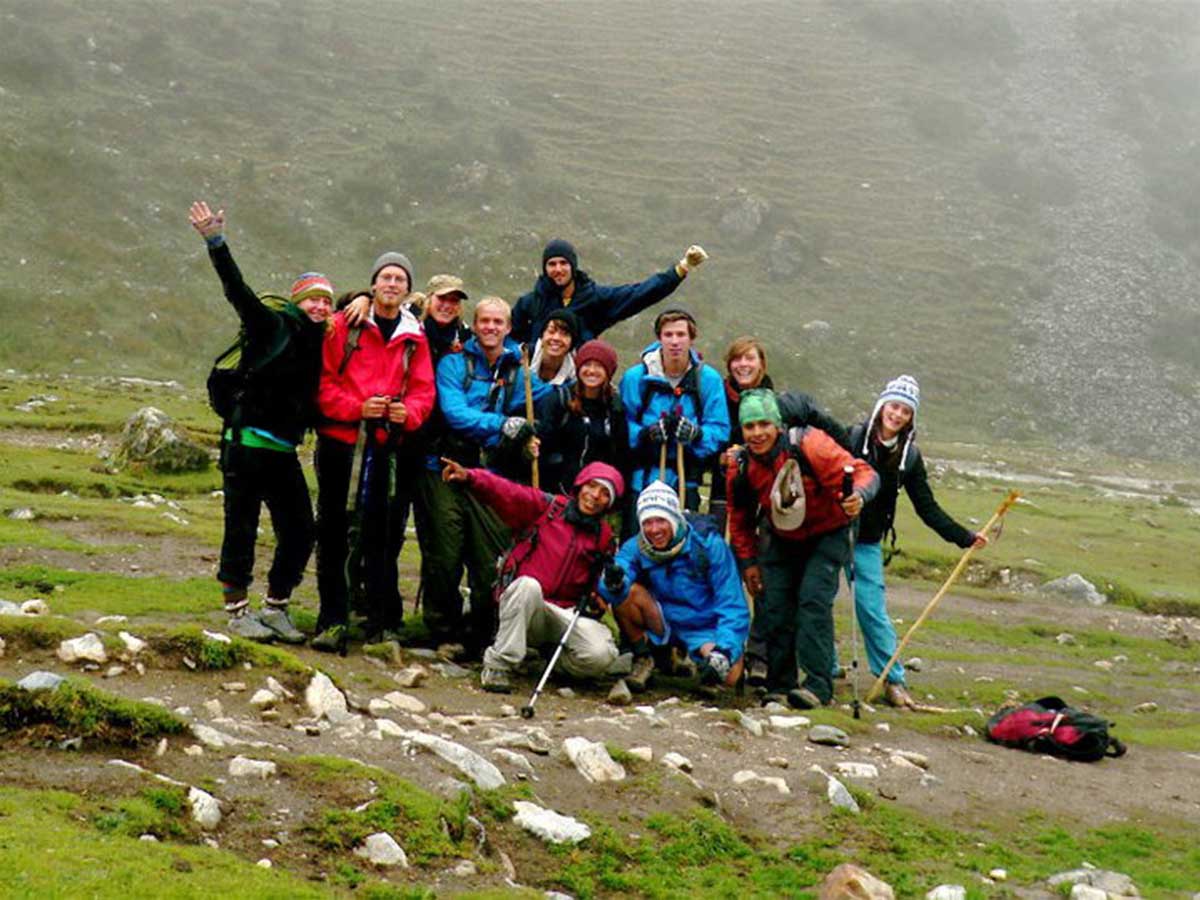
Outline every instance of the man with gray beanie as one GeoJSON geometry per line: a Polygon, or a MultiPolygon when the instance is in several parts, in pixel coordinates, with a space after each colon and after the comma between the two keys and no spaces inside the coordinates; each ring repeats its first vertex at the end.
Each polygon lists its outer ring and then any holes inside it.
{"type": "Polygon", "coordinates": [[[348,504],[362,516],[360,535],[367,633],[374,638],[391,638],[402,622],[402,600],[398,592],[397,560],[404,537],[403,517],[407,510],[408,478],[396,477],[397,457],[405,443],[430,415],[435,401],[434,377],[428,341],[420,323],[404,305],[413,281],[412,263],[399,252],[381,254],[372,267],[370,312],[365,322],[351,326],[344,311],[333,316],[331,334],[324,343],[318,403],[325,420],[319,428],[314,461],[318,479],[317,564],[320,610],[314,648],[332,651],[345,646],[350,590],[345,569],[350,550],[348,504]],[[356,452],[361,452],[359,483],[352,484],[356,452]]]}
{"type": "Polygon", "coordinates": [[[597,337],[613,325],[636,314],[662,300],[674,292],[691,270],[703,263],[709,257],[701,246],[691,245],[677,264],[640,282],[622,285],[599,285],[579,268],[576,249],[564,239],[554,239],[547,243],[542,253],[542,270],[533,289],[518,300],[513,310],[512,339],[527,345],[542,335],[551,314],[569,307],[579,323],[577,346],[597,337]]]}

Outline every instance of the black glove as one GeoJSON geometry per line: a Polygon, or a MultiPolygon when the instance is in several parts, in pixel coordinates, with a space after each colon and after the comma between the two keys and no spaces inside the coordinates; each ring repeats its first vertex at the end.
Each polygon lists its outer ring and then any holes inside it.
{"type": "Polygon", "coordinates": [[[731,667],[731,655],[729,651],[718,647],[710,651],[705,660],[705,665],[700,677],[704,683],[717,685],[722,684],[727,680],[731,667]]]}
{"type": "Polygon", "coordinates": [[[686,445],[691,443],[698,439],[701,433],[700,426],[695,422],[684,416],[680,416],[677,421],[675,429],[675,437],[678,443],[686,445]]]}
{"type": "Polygon", "coordinates": [[[660,445],[670,441],[676,430],[676,419],[672,416],[662,416],[650,426],[643,428],[641,435],[643,440],[654,445],[660,445]]]}
{"type": "Polygon", "coordinates": [[[603,578],[603,585],[609,590],[614,592],[618,591],[623,587],[625,579],[625,574],[623,569],[614,563],[609,563],[604,567],[603,578]]]}
{"type": "Polygon", "coordinates": [[[503,439],[513,443],[523,443],[534,434],[534,429],[524,417],[513,416],[507,418],[503,424],[501,431],[503,439]]]}

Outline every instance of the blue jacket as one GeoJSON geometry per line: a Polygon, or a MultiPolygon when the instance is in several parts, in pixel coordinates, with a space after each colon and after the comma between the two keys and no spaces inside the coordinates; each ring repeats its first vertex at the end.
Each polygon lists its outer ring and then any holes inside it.
{"type": "Polygon", "coordinates": [[[750,618],[736,562],[732,550],[717,532],[702,534],[690,526],[686,526],[683,550],[666,563],[655,563],[640,551],[637,536],[629,539],[621,547],[614,561],[625,573],[625,579],[619,591],[610,591],[601,580],[599,593],[611,604],[618,605],[627,595],[633,583],[642,583],[658,602],[669,625],[686,632],[712,632],[708,640],[732,652],[731,662],[740,658],[749,632],[750,618]]]}
{"type": "MultiPolygon", "coordinates": [[[[502,426],[509,416],[524,416],[524,380],[518,344],[510,338],[506,338],[503,351],[494,366],[489,364],[475,336],[471,337],[463,346],[462,352],[448,354],[439,361],[436,377],[438,404],[452,434],[462,440],[477,447],[493,449],[499,446],[502,426]]],[[[549,387],[534,375],[530,380],[535,401],[548,392],[549,387]]]]}
{"type": "MultiPolygon", "coordinates": [[[[620,382],[620,394],[628,424],[630,447],[634,450],[632,489],[636,492],[658,477],[659,447],[643,438],[642,431],[663,416],[680,413],[698,424],[702,430],[700,436],[685,448],[685,475],[688,486],[697,484],[710,460],[729,440],[730,422],[722,378],[716,369],[702,362],[695,350],[691,353],[692,365],[677,388],[673,388],[662,373],[658,342],[654,342],[643,351],[642,362],[626,371],[620,382]]],[[[666,484],[677,485],[675,441],[668,442],[666,484]]]]}
{"type": "Polygon", "coordinates": [[[577,346],[600,335],[611,326],[642,311],[670,295],[683,280],[673,266],[640,282],[626,285],[598,285],[583,270],[574,273],[575,288],[569,307],[564,307],[560,288],[544,274],[539,276],[533,290],[521,297],[514,307],[511,337],[516,341],[532,344],[541,336],[548,318],[555,311],[566,308],[576,315],[580,325],[580,334],[577,346]]]}

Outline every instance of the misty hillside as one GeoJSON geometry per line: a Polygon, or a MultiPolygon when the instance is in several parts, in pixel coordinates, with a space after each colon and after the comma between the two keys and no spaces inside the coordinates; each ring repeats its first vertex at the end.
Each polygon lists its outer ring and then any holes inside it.
{"type": "MultiPolygon", "coordinates": [[[[233,252],[255,288],[281,290],[302,269],[324,269],[339,288],[362,287],[372,258],[387,248],[410,254],[420,283],[437,271],[461,272],[475,297],[486,291],[514,299],[532,284],[544,240],[561,235],[576,243],[583,267],[602,283],[636,280],[671,263],[694,241],[713,255],[677,295],[700,313],[702,346],[715,362],[730,338],[745,331],[765,337],[778,381],[812,391],[844,418],[863,412],[884,380],[904,370],[920,377],[926,398],[921,417],[941,438],[1070,441],[1139,455],[1184,454],[1185,436],[1200,426],[1200,100],[1196,92],[1200,6],[1185,3],[1029,2],[522,2],[508,3],[269,0],[207,2],[0,0],[0,290],[8,321],[0,337],[0,365],[29,369],[199,378],[236,328],[185,211],[196,196],[227,208],[233,252]]],[[[610,334],[625,355],[649,339],[648,315],[610,334]]]]}

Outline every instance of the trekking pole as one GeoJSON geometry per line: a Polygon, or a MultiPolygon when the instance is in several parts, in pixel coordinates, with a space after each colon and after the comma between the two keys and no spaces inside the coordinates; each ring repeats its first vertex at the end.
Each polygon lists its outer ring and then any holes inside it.
{"type": "Polygon", "coordinates": [[[659,459],[659,480],[665,483],[667,466],[667,447],[665,442],[660,444],[659,459]]]}
{"type": "MultiPolygon", "coordinates": [[[[527,346],[522,345],[522,353],[521,360],[524,377],[524,387],[526,419],[532,429],[535,425],[534,410],[529,357],[527,346]]],[[[539,461],[535,455],[531,460],[531,486],[536,489],[540,489],[539,480],[539,461]]]]}
{"type": "Polygon", "coordinates": [[[678,489],[681,510],[686,507],[686,490],[684,448],[681,443],[676,442],[676,461],[677,473],[679,482],[678,489]]]}
{"type": "Polygon", "coordinates": [[[572,617],[545,669],[526,705],[521,708],[520,713],[523,718],[528,719],[533,718],[535,705],[568,640],[580,618],[588,602],[588,597],[585,593],[577,603],[572,617]]]}
{"type": "MultiPolygon", "coordinates": [[[[852,713],[854,719],[861,719],[861,705],[859,697],[859,676],[860,672],[858,630],[855,585],[855,562],[854,555],[856,532],[853,521],[847,527],[849,554],[847,574],[851,605],[852,673],[852,713]]],[[[853,481],[854,465],[847,465],[843,467],[842,490],[842,499],[849,497],[853,489],[853,481]]]]}
{"type": "MultiPolygon", "coordinates": [[[[893,654],[868,693],[866,699],[868,703],[877,696],[888,674],[913,635],[933,610],[964,569],[975,548],[973,544],[965,550],[960,560],[941,587],[903,637],[893,654]]],[[[1014,505],[1021,495],[1015,490],[1009,493],[986,524],[980,533],[986,534],[997,525],[1008,510],[1014,505]]]]}

